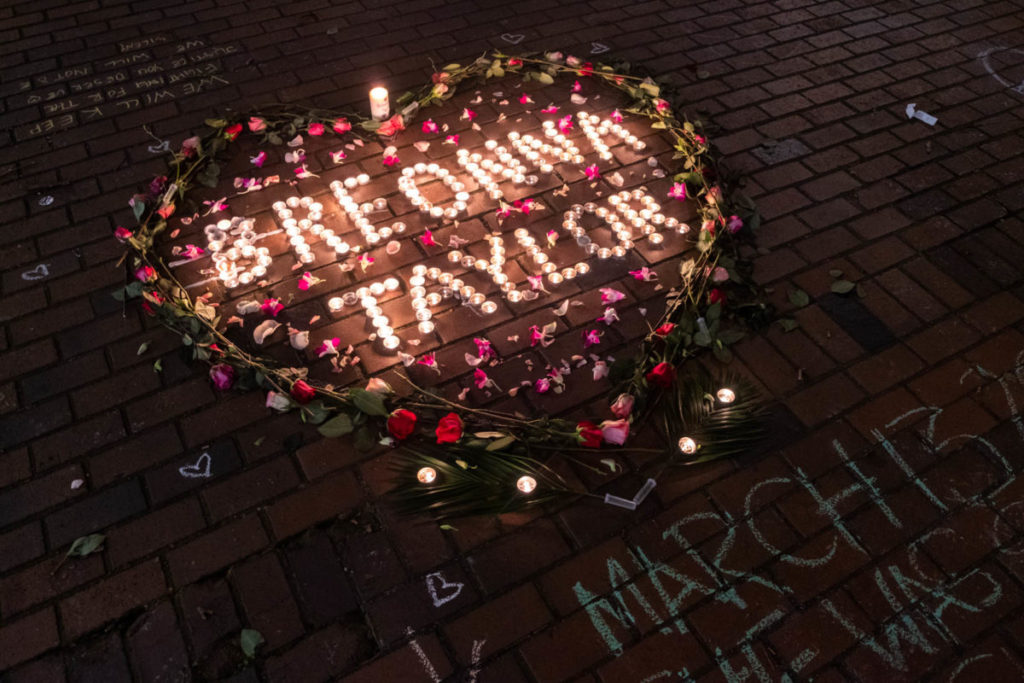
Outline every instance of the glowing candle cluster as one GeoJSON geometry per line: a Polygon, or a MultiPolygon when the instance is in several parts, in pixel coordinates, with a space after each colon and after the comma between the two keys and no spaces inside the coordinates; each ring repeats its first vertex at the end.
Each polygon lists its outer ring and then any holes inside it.
{"type": "MultiPolygon", "coordinates": [[[[410,289],[409,293],[412,298],[412,305],[416,313],[420,331],[425,333],[433,331],[434,327],[428,306],[436,306],[444,299],[456,297],[464,304],[478,306],[480,311],[486,314],[491,314],[497,311],[497,304],[488,300],[485,294],[477,291],[475,287],[468,285],[461,279],[436,267],[418,265],[413,268],[413,274],[409,279],[410,289]],[[441,292],[426,293],[427,280],[441,285],[441,292]]],[[[449,260],[458,261],[462,256],[461,252],[454,251],[449,254],[449,260]],[[452,254],[456,255],[460,258],[452,259],[452,254]]]]}
{"type": "Polygon", "coordinates": [[[358,302],[375,331],[376,336],[386,350],[393,351],[397,349],[401,343],[394,330],[389,319],[378,304],[378,298],[386,293],[398,290],[400,286],[399,279],[390,277],[381,282],[374,282],[367,286],[360,287],[353,292],[346,293],[342,298],[335,297],[328,301],[328,307],[333,311],[340,310],[342,304],[358,302]]]}
{"type": "Polygon", "coordinates": [[[662,244],[665,238],[659,231],[661,226],[676,230],[682,235],[689,231],[689,226],[661,213],[661,206],[641,188],[631,192],[624,190],[607,198],[610,208],[592,203],[574,205],[564,213],[562,227],[590,254],[596,254],[599,259],[623,256],[635,246],[635,239],[646,238],[653,244],[662,244]],[[594,214],[605,222],[617,236],[618,244],[612,247],[598,247],[591,242],[580,222],[584,214],[594,214]],[[629,205],[631,201],[641,201],[641,209],[636,209],[629,205]],[[634,234],[634,229],[640,233],[634,234]]]}
{"type": "Polygon", "coordinates": [[[563,162],[579,164],[583,163],[583,158],[575,144],[563,134],[559,132],[552,121],[544,121],[543,126],[545,136],[552,139],[561,150],[556,150],[555,146],[529,134],[520,135],[517,131],[509,131],[508,139],[515,150],[530,162],[541,172],[547,174],[553,171],[555,162],[549,160],[553,155],[563,162]]]}
{"type": "Polygon", "coordinates": [[[218,277],[229,290],[241,285],[247,285],[265,276],[272,261],[268,248],[254,246],[258,238],[253,228],[254,224],[252,219],[235,217],[229,220],[224,219],[215,224],[205,225],[204,231],[207,241],[207,249],[210,253],[218,277]]]}
{"type": "MultiPolygon", "coordinates": [[[[373,199],[373,202],[358,203],[349,195],[348,190],[370,183],[370,176],[364,173],[353,177],[348,177],[343,181],[335,180],[330,183],[330,188],[338,204],[362,235],[367,245],[374,246],[395,235],[403,233],[406,227],[403,222],[395,222],[389,227],[376,228],[367,216],[373,213],[387,209],[387,201],[382,198],[373,199]]],[[[351,245],[332,233],[324,239],[328,246],[332,248],[339,257],[350,253],[351,245]]]]}
{"type": "Polygon", "coordinates": [[[449,170],[440,166],[436,163],[426,163],[420,162],[411,167],[403,167],[401,176],[398,181],[398,187],[405,195],[408,200],[423,213],[434,219],[442,219],[453,220],[466,211],[470,195],[466,190],[464,183],[460,182],[449,170]],[[415,180],[417,175],[432,175],[452,190],[456,198],[450,207],[446,208],[433,204],[420,193],[415,180]]]}
{"type": "Polygon", "coordinates": [[[289,243],[299,262],[303,264],[312,264],[316,259],[307,240],[307,235],[325,239],[329,236],[333,236],[334,232],[326,229],[320,221],[323,215],[323,205],[308,196],[301,197],[293,196],[284,201],[275,202],[272,207],[275,211],[288,238],[289,243]],[[296,219],[293,214],[300,208],[306,209],[306,218],[296,219]]]}
{"type": "Polygon", "coordinates": [[[597,115],[589,115],[585,112],[578,112],[577,117],[580,127],[592,145],[594,149],[602,160],[610,160],[613,156],[608,145],[605,144],[603,138],[610,133],[618,137],[638,152],[646,149],[646,144],[620,124],[615,123],[608,119],[601,120],[597,115]]]}

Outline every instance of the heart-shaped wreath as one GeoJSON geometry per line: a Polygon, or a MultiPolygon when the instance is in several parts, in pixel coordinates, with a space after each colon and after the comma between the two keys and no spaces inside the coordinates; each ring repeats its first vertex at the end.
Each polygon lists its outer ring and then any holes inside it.
{"type": "MultiPolygon", "coordinates": [[[[431,83],[398,98],[399,113],[380,121],[354,114],[282,105],[208,121],[206,134],[190,138],[172,156],[168,172],[130,200],[138,225],[132,230],[119,227],[114,235],[128,245],[127,263],[134,278],[119,296],[142,299],[143,308],[181,336],[195,358],[210,363],[210,377],[219,389],[265,389],[268,407],[283,411],[297,409],[327,437],[351,436],[357,447],[400,446],[393,463],[400,479],[390,496],[399,511],[445,517],[513,511],[566,497],[595,496],[610,504],[635,510],[667,466],[700,462],[744,452],[763,435],[761,400],[750,381],[717,365],[711,370],[689,359],[704,349],[725,363],[731,356],[728,346],[743,335],[741,326],[763,326],[773,315],[750,280],[747,242],[760,221],[755,209],[718,162],[700,124],[678,117],[654,79],[632,74],[628,66],[591,63],[557,53],[515,56],[495,52],[466,66],[451,63],[433,75],[431,83]],[[178,261],[164,259],[154,242],[174,215],[186,226],[205,210],[189,194],[197,186],[218,187],[221,160],[241,136],[286,149],[299,182],[314,175],[307,167],[301,136],[323,140],[335,135],[350,151],[365,147],[364,138],[387,141],[421,117],[426,106],[446,104],[460,86],[504,80],[550,86],[565,74],[574,79],[572,101],[580,104],[579,81],[591,78],[627,95],[624,113],[647,122],[669,143],[674,170],[668,200],[692,200],[697,211],[693,226],[662,214],[659,204],[642,190],[612,194],[608,207],[576,203],[566,211],[561,228],[600,260],[622,258],[638,239],[660,246],[664,229],[687,243],[675,267],[680,283],[665,294],[663,315],[637,344],[635,353],[605,366],[612,420],[575,421],[544,415],[533,417],[466,405],[462,400],[420,387],[401,371],[395,387],[377,376],[364,387],[339,388],[309,378],[308,369],[265,357],[228,328],[246,322],[236,315],[225,319],[213,297],[235,288],[266,294],[265,270],[271,259],[246,219],[221,220],[206,227],[207,244],[173,248],[178,261]],[[647,482],[633,498],[593,494],[563,467],[567,462],[609,478],[621,473],[623,465],[609,454],[646,451],[641,475],[647,482]],[[211,258],[209,292],[193,298],[174,274],[174,267],[201,258],[211,258]],[[633,449],[623,446],[632,426],[657,413],[663,448],[633,449]],[[588,213],[603,217],[620,242],[615,248],[597,248],[578,225],[588,213]],[[640,211],[629,206],[630,199],[643,199],[640,211]]],[[[537,183],[519,156],[562,183],[562,196],[571,191],[561,172],[574,165],[594,182],[602,175],[597,163],[587,166],[572,138],[574,124],[584,132],[597,158],[641,161],[645,143],[627,129],[617,108],[605,119],[583,112],[544,122],[541,138],[506,131],[512,151],[485,142],[496,158],[488,162],[460,148],[457,155],[464,174],[474,178],[480,195],[498,201],[497,220],[530,212],[529,198],[509,205],[491,173],[522,183],[537,183]]],[[[374,259],[317,222],[323,209],[314,197],[294,197],[273,204],[301,267],[313,259],[307,239],[348,259],[349,271],[374,259]],[[292,215],[300,206],[308,212],[303,222],[292,215]]],[[[436,163],[405,167],[398,186],[427,219],[452,220],[475,198],[436,163]],[[454,193],[457,201],[445,209],[420,195],[414,176],[434,172],[454,193]]],[[[418,266],[409,284],[421,334],[434,331],[427,305],[446,298],[487,311],[486,296],[440,270],[418,266]],[[430,284],[441,287],[441,293],[425,294],[430,284]]],[[[584,262],[566,269],[544,266],[525,292],[499,274],[503,250],[500,230],[491,232],[492,261],[481,264],[510,303],[548,283],[586,275],[591,267],[584,262]]],[[[402,287],[394,277],[349,297],[360,302],[374,324],[373,347],[411,364],[375,297],[402,287]]],[[[374,228],[347,191],[369,181],[369,176],[332,181],[331,190],[371,247],[399,230],[374,228]]],[[[275,319],[284,304],[273,296],[237,303],[238,314],[264,314],[252,333],[258,345],[280,326],[275,319]]],[[[337,372],[354,359],[328,337],[313,355],[329,358],[337,372]]],[[[235,178],[236,196],[263,190],[278,178],[235,178]]],[[[515,232],[527,255],[543,253],[524,228],[515,232]]],[[[455,250],[448,260],[471,269],[480,260],[455,250]]],[[[292,329],[291,347],[305,350],[310,332],[292,329]]],[[[532,389],[544,392],[561,381],[558,369],[532,389]]],[[[227,207],[223,198],[204,202],[206,216],[227,207]]],[[[533,327],[533,343],[544,343],[555,330],[533,327]]],[[[480,362],[494,356],[487,340],[479,340],[480,362]]],[[[300,290],[322,280],[306,272],[297,282],[300,290]]],[[[390,146],[381,157],[385,166],[399,163],[390,146]]],[[[333,312],[345,304],[337,297],[323,303],[333,312]]],[[[421,128],[445,136],[431,118],[421,128]]],[[[632,274],[639,280],[654,276],[645,266],[632,274]]],[[[486,386],[491,381],[480,367],[473,375],[486,386]]],[[[480,131],[467,107],[460,117],[480,131]]],[[[623,178],[617,173],[606,180],[621,187],[623,178]]],[[[330,154],[335,163],[345,156],[344,148],[330,154]]],[[[249,160],[262,167],[265,151],[249,160]]],[[[430,366],[434,354],[426,354],[418,363],[430,366]]],[[[520,103],[534,102],[524,90],[520,103]]]]}

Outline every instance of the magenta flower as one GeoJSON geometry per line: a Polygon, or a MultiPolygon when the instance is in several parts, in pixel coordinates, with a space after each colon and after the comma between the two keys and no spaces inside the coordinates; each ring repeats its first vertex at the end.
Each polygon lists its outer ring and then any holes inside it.
{"type": "Polygon", "coordinates": [[[559,120],[558,125],[559,130],[564,134],[573,129],[572,117],[567,115],[559,120]]]}
{"type": "Polygon", "coordinates": [[[667,196],[681,201],[686,199],[687,195],[686,187],[685,183],[674,183],[672,187],[667,194],[667,196]]]}
{"type": "Polygon", "coordinates": [[[114,235],[117,240],[121,242],[125,242],[132,237],[133,233],[129,230],[119,225],[115,230],[114,235]]]}
{"type": "Polygon", "coordinates": [[[653,271],[648,267],[644,266],[638,270],[628,272],[638,281],[648,281],[657,280],[657,273],[653,271]]]}
{"type": "Polygon", "coordinates": [[[656,108],[659,113],[663,113],[669,109],[669,103],[663,99],[659,98],[655,100],[655,104],[656,108]]]}
{"type": "Polygon", "coordinates": [[[285,308],[278,298],[266,298],[260,306],[261,310],[265,315],[269,315],[275,318],[279,312],[285,308]]]}
{"type": "Polygon", "coordinates": [[[711,274],[711,280],[716,283],[720,283],[728,281],[730,276],[727,269],[723,267],[719,266],[715,267],[711,274]]]}
{"type": "Polygon", "coordinates": [[[390,167],[396,165],[400,163],[400,159],[395,155],[388,155],[383,157],[383,164],[390,167]]]}
{"type": "Polygon", "coordinates": [[[602,287],[600,288],[601,298],[601,303],[606,304],[615,303],[625,298],[625,294],[613,288],[602,287]]]}
{"type": "Polygon", "coordinates": [[[527,276],[532,290],[543,290],[543,275],[531,275],[527,276]]]}
{"type": "Polygon", "coordinates": [[[374,257],[368,256],[370,255],[366,253],[362,253],[359,258],[358,261],[363,272],[365,272],[375,261],[374,257]]]}
{"type": "Polygon", "coordinates": [[[542,113],[548,114],[552,114],[557,112],[559,108],[553,104],[541,110],[542,113]]]}
{"type": "Polygon", "coordinates": [[[259,117],[250,117],[248,124],[250,131],[254,133],[263,131],[266,128],[266,124],[265,120],[259,117]]]}
{"type": "Polygon", "coordinates": [[[607,306],[602,316],[601,316],[596,320],[603,321],[606,325],[610,325],[614,322],[620,321],[615,309],[607,306]]]}
{"type": "Polygon", "coordinates": [[[467,108],[465,108],[461,118],[471,121],[476,118],[477,114],[475,111],[467,108]]]}
{"type": "Polygon", "coordinates": [[[573,93],[577,93],[581,92],[582,88],[582,87],[579,81],[577,80],[578,81],[574,81],[574,83],[572,87],[572,91],[573,93]]]}
{"type": "Polygon", "coordinates": [[[546,393],[551,389],[551,381],[548,377],[544,377],[536,380],[534,387],[536,392],[541,394],[546,393]]]}
{"type": "Polygon", "coordinates": [[[139,268],[135,271],[135,276],[137,280],[144,282],[150,281],[156,278],[157,276],[155,269],[150,266],[146,265],[139,268]]]}
{"type": "Polygon", "coordinates": [[[329,153],[334,164],[340,164],[347,156],[344,150],[335,151],[329,152],[329,153]]]}
{"type": "Polygon", "coordinates": [[[312,122],[308,127],[308,133],[312,136],[322,136],[325,130],[324,124],[317,122],[312,122]]]}
{"type": "Polygon", "coordinates": [[[423,133],[431,134],[436,133],[440,130],[437,125],[432,119],[426,119],[422,124],[421,129],[423,133]]]}
{"type": "Polygon", "coordinates": [[[305,291],[309,290],[314,285],[324,281],[309,272],[304,272],[297,282],[297,286],[300,290],[305,291]]]}
{"type": "Polygon", "coordinates": [[[419,239],[426,246],[439,246],[435,240],[432,233],[430,229],[426,229],[419,239]]]}
{"type": "Polygon", "coordinates": [[[211,379],[218,390],[225,391],[230,389],[234,382],[236,374],[233,366],[223,363],[219,363],[211,366],[209,373],[211,379]]]}
{"type": "Polygon", "coordinates": [[[615,123],[621,123],[623,119],[622,115],[617,108],[615,109],[610,116],[611,120],[615,123]]]}
{"type": "Polygon", "coordinates": [[[482,362],[496,358],[496,354],[489,340],[481,338],[475,338],[473,340],[477,347],[478,356],[482,362]]]}
{"type": "Polygon", "coordinates": [[[595,164],[585,168],[584,171],[586,175],[589,180],[595,180],[601,176],[598,166],[595,164]]]}
{"type": "Polygon", "coordinates": [[[529,96],[528,94],[524,93],[519,97],[519,102],[522,104],[532,103],[533,101],[529,96]]]}
{"type": "Polygon", "coordinates": [[[186,258],[190,259],[194,259],[205,253],[203,249],[195,245],[191,244],[187,244],[182,251],[182,255],[186,258]]]}
{"type": "Polygon", "coordinates": [[[600,344],[601,340],[597,329],[593,329],[588,331],[584,335],[584,348],[589,348],[590,346],[600,344]]]}
{"type": "Polygon", "coordinates": [[[731,215],[728,220],[726,226],[730,234],[735,234],[741,230],[744,225],[742,219],[735,215],[731,215]]]}
{"type": "Polygon", "coordinates": [[[332,338],[324,341],[315,351],[318,358],[322,358],[326,355],[338,355],[338,348],[340,344],[340,338],[332,338]]]}
{"type": "Polygon", "coordinates": [[[475,384],[478,389],[482,389],[487,386],[490,381],[486,373],[482,369],[477,368],[474,372],[474,380],[475,384]]]}
{"type": "Polygon", "coordinates": [[[534,205],[534,200],[530,198],[528,198],[521,200],[515,200],[513,203],[514,207],[518,209],[522,213],[525,215],[528,215],[532,209],[534,205]]]}
{"type": "Polygon", "coordinates": [[[553,230],[548,230],[546,233],[547,242],[550,248],[556,245],[558,239],[558,235],[557,231],[553,230]]]}
{"type": "Polygon", "coordinates": [[[268,157],[265,151],[261,151],[253,157],[250,157],[250,162],[254,165],[258,167],[262,167],[268,157]]]}
{"type": "Polygon", "coordinates": [[[453,135],[448,135],[445,140],[445,144],[452,144],[457,146],[459,143],[459,137],[458,133],[453,135]]]}
{"type": "Polygon", "coordinates": [[[432,352],[425,354],[417,360],[417,364],[427,367],[439,373],[440,375],[440,369],[436,360],[436,354],[432,352]]]}

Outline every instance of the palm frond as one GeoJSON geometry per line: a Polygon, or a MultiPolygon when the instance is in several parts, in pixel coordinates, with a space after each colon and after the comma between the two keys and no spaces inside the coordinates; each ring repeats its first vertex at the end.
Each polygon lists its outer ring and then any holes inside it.
{"type": "Polygon", "coordinates": [[[389,493],[391,502],[397,512],[427,514],[437,519],[477,515],[492,515],[523,510],[585,492],[572,490],[561,477],[542,462],[530,456],[506,452],[490,452],[480,448],[453,445],[447,448],[410,448],[399,454],[392,465],[401,483],[389,493]],[[528,494],[517,490],[517,481],[524,476],[534,477],[537,488],[528,494]],[[416,474],[424,467],[431,467],[436,473],[436,479],[430,484],[420,483],[416,474]]]}
{"type": "Polygon", "coordinates": [[[693,362],[692,369],[678,378],[674,389],[662,397],[661,408],[662,427],[666,436],[670,441],[669,448],[673,455],[671,464],[684,465],[693,464],[741,454],[751,448],[766,434],[765,420],[766,410],[760,393],[750,380],[736,372],[724,369],[712,373],[693,362]],[[676,440],[687,436],[699,445],[695,454],[684,454],[676,446],[676,440]],[[736,398],[732,403],[724,403],[717,398],[717,392],[723,388],[731,389],[736,398]]]}

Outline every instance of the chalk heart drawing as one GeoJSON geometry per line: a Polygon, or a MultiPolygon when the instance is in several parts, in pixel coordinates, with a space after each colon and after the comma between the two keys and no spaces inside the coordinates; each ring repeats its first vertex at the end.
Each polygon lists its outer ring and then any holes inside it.
{"type": "Polygon", "coordinates": [[[427,575],[425,580],[428,592],[435,607],[439,607],[455,599],[461,592],[464,586],[464,583],[452,582],[446,581],[440,572],[435,572],[427,575]]]}
{"type": "Polygon", "coordinates": [[[592,42],[590,54],[594,55],[601,54],[609,51],[610,47],[602,43],[596,42],[592,42]]]}
{"type": "Polygon", "coordinates": [[[151,145],[147,147],[147,151],[154,154],[168,152],[169,148],[170,140],[164,140],[158,145],[151,145]]]}
{"type": "Polygon", "coordinates": [[[211,475],[211,469],[212,459],[209,453],[204,452],[194,464],[187,465],[179,468],[179,473],[186,478],[209,478],[211,475]]]}
{"type": "Polygon", "coordinates": [[[515,45],[519,44],[526,36],[523,34],[513,34],[505,33],[500,36],[501,39],[510,44],[515,45]]]}
{"type": "Polygon", "coordinates": [[[42,280],[50,275],[49,264],[40,264],[28,271],[22,272],[22,279],[28,281],[42,280]]]}
{"type": "Polygon", "coordinates": [[[996,80],[1005,87],[1019,94],[1024,94],[1024,79],[1020,83],[1016,83],[1002,76],[997,69],[992,63],[992,56],[1000,52],[1011,53],[1017,55],[1024,56],[1024,50],[997,46],[982,51],[978,56],[979,60],[988,73],[996,80]]]}

